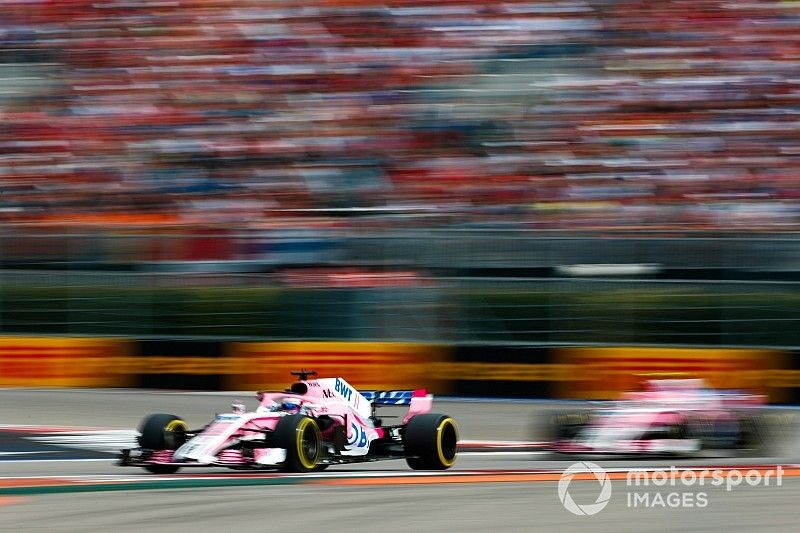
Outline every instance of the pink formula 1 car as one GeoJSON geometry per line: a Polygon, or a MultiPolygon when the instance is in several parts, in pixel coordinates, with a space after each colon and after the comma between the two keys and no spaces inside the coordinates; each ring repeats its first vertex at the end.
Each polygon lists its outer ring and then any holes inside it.
{"type": "Polygon", "coordinates": [[[757,449],[764,439],[765,429],[762,409],[765,399],[761,396],[734,391],[711,390],[700,379],[666,379],[646,381],[642,391],[625,393],[619,401],[591,410],[555,413],[550,419],[553,440],[550,449],[557,453],[586,454],[622,454],[627,455],[650,454],[660,455],[679,454],[695,454],[707,449],[757,449]]]}
{"type": "Polygon", "coordinates": [[[219,414],[203,429],[194,431],[179,417],[168,414],[153,414],[145,418],[140,427],[139,448],[122,450],[119,465],[140,466],[153,473],[166,474],[176,472],[180,467],[199,466],[222,466],[237,469],[279,469],[292,472],[320,471],[332,464],[338,464],[404,458],[412,469],[442,470],[453,466],[456,456],[458,433],[455,421],[449,416],[430,413],[432,398],[425,390],[358,392],[342,378],[308,379],[315,371],[292,372],[300,378],[284,392],[263,391],[256,394],[260,404],[254,412],[246,412],[243,404],[233,404],[231,413],[219,414]],[[384,405],[408,405],[409,409],[398,425],[384,425],[375,408],[384,405]]]}

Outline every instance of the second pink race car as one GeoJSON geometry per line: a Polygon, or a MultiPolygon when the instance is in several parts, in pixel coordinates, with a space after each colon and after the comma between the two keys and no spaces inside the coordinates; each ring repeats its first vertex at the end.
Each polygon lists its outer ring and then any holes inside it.
{"type": "Polygon", "coordinates": [[[581,454],[668,455],[673,454],[690,455],[711,449],[722,450],[755,449],[763,442],[765,429],[762,414],[765,398],[761,396],[737,391],[710,390],[700,379],[664,379],[646,381],[642,391],[625,393],[619,401],[610,402],[595,409],[555,413],[549,419],[553,433],[550,448],[555,453],[581,454]]]}

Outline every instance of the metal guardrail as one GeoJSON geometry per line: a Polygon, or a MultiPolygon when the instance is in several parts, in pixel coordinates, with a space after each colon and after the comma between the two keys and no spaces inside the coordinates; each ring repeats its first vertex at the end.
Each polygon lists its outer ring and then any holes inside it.
{"type": "Polygon", "coordinates": [[[735,281],[625,280],[579,278],[491,278],[485,277],[433,278],[418,286],[357,288],[282,287],[261,274],[205,274],[12,271],[0,270],[0,333],[231,339],[329,339],[522,344],[679,344],[706,345],[800,346],[800,282],[735,281]]]}
{"type": "Polygon", "coordinates": [[[760,282],[656,280],[566,279],[485,279],[463,280],[459,286],[463,317],[456,335],[460,341],[487,342],[523,342],[545,344],[654,344],[792,346],[800,345],[800,282],[760,282]]]}

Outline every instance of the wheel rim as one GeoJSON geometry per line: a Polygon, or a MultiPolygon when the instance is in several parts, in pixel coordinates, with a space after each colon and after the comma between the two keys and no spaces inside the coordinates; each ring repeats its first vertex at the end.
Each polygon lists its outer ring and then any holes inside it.
{"type": "Polygon", "coordinates": [[[307,427],[303,434],[302,445],[303,451],[305,457],[311,459],[315,459],[317,455],[318,449],[318,445],[315,433],[311,427],[307,427]]]}
{"type": "Polygon", "coordinates": [[[175,419],[167,424],[164,429],[164,442],[167,448],[174,450],[179,448],[186,440],[186,432],[188,428],[187,424],[182,420],[175,419]]]}
{"type": "Polygon", "coordinates": [[[439,459],[442,465],[446,467],[452,466],[455,461],[458,438],[458,432],[454,420],[450,418],[446,418],[438,425],[436,434],[437,442],[437,450],[439,459]]]}
{"type": "Polygon", "coordinates": [[[298,435],[297,443],[298,453],[298,457],[303,467],[309,470],[314,468],[317,463],[320,450],[320,438],[319,429],[312,419],[307,418],[302,420],[297,429],[298,435]]]}

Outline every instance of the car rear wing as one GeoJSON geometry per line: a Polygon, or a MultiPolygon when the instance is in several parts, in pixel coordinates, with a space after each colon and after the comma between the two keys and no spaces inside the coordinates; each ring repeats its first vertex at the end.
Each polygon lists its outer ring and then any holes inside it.
{"type": "Polygon", "coordinates": [[[359,391],[363,397],[369,401],[374,405],[410,405],[412,398],[419,397],[426,397],[428,392],[424,389],[417,389],[415,390],[402,390],[380,391],[359,391]]]}

